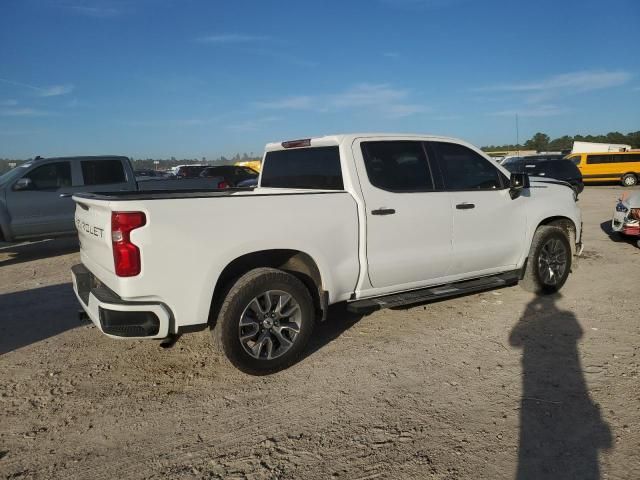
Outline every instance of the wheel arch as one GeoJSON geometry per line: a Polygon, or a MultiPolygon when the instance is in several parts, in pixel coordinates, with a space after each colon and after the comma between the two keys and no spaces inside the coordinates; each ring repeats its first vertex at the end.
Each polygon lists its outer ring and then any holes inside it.
{"type": "Polygon", "coordinates": [[[2,199],[0,199],[0,241],[12,241],[13,239],[11,234],[10,225],[10,217],[7,209],[2,199]]]}
{"type": "Polygon", "coordinates": [[[572,251],[572,255],[576,255],[577,226],[571,218],[564,216],[552,216],[544,219],[538,223],[534,232],[541,226],[556,226],[562,229],[567,234],[572,251]]]}
{"type": "Polygon", "coordinates": [[[323,279],[316,261],[307,253],[292,249],[272,249],[248,253],[240,256],[231,261],[221,272],[216,282],[211,300],[209,316],[209,323],[214,326],[219,310],[228,291],[239,277],[251,270],[263,267],[277,268],[293,275],[302,281],[309,291],[313,300],[317,320],[324,320],[328,304],[328,295],[323,286],[323,279]]]}

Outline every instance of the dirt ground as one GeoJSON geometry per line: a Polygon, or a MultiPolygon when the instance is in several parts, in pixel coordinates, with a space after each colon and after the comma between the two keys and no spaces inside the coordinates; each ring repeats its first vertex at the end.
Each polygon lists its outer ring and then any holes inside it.
{"type": "Polygon", "coordinates": [[[560,296],[537,298],[517,286],[411,308],[382,311],[358,319],[335,307],[327,322],[319,327],[304,359],[288,370],[272,376],[257,378],[244,375],[222,362],[207,331],[184,336],[171,350],[162,350],[156,342],[118,341],[105,338],[93,326],[77,321],[78,306],[70,286],[69,267],[78,262],[77,245],[73,238],[0,248],[0,477],[8,479],[218,479],[422,478],[453,479],[551,478],[556,479],[640,479],[640,250],[631,242],[611,239],[607,231],[615,201],[624,189],[613,186],[587,187],[579,202],[583,209],[585,253],[560,296]]]}

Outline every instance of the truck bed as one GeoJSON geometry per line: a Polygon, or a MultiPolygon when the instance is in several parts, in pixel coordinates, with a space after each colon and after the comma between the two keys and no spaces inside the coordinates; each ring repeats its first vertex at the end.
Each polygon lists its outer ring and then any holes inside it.
{"type": "Polygon", "coordinates": [[[102,192],[98,193],[79,193],[74,195],[74,198],[113,201],[129,201],[180,199],[197,198],[205,198],[251,196],[251,197],[262,196],[308,195],[336,194],[340,192],[332,191],[304,190],[292,189],[274,189],[251,187],[246,187],[242,188],[230,188],[222,190],[200,189],[159,189],[127,192],[127,191],[102,192]]]}
{"type": "MultiPolygon", "coordinates": [[[[97,279],[127,302],[160,302],[172,312],[175,323],[171,328],[207,323],[213,291],[219,275],[234,260],[255,252],[273,250],[302,252],[317,261],[323,280],[323,289],[329,292],[351,292],[355,289],[360,268],[358,251],[359,225],[357,205],[352,195],[345,191],[330,191],[257,188],[216,191],[156,191],[140,192],[84,193],[73,196],[76,203],[76,223],[79,232],[81,261],[97,279]],[[142,270],[140,274],[132,277],[115,276],[111,226],[113,212],[143,212],[146,217],[145,225],[132,231],[130,239],[140,250],[142,270]]],[[[333,303],[347,298],[330,298],[333,303]]]]}

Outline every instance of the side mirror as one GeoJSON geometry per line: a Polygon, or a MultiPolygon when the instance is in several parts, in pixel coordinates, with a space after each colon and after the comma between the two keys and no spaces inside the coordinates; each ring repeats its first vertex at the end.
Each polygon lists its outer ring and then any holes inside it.
{"type": "Polygon", "coordinates": [[[33,188],[33,182],[30,178],[24,177],[22,178],[21,178],[14,184],[13,189],[15,191],[28,190],[32,188],[33,188]]]}
{"type": "Polygon", "coordinates": [[[523,189],[530,187],[529,176],[525,173],[512,173],[510,177],[510,194],[512,199],[517,198],[521,194],[523,189]]]}

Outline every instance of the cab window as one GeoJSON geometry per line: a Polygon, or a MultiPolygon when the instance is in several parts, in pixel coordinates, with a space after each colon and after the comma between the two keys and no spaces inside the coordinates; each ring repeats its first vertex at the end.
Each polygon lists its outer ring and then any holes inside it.
{"type": "Polygon", "coordinates": [[[433,190],[434,186],[431,172],[424,149],[421,142],[413,141],[371,141],[361,143],[365,166],[369,180],[372,185],[381,189],[394,192],[412,192],[433,190]]]}
{"type": "Polygon", "coordinates": [[[336,190],[343,190],[343,183],[339,150],[337,146],[329,147],[298,148],[287,150],[270,151],[266,154],[261,183],[261,187],[336,190]]]}
{"type": "Polygon", "coordinates": [[[506,180],[492,164],[492,163],[476,152],[462,145],[445,142],[429,142],[437,157],[446,190],[458,191],[465,190],[495,190],[503,188],[503,181],[506,186],[506,180]]]}
{"type": "Polygon", "coordinates": [[[54,190],[65,187],[70,187],[72,184],[70,163],[65,161],[66,162],[55,162],[46,164],[36,168],[24,176],[24,178],[29,178],[32,182],[31,190],[54,190]]]}
{"type": "Polygon", "coordinates": [[[96,185],[122,183],[127,182],[121,160],[86,160],[81,162],[81,167],[84,181],[84,185],[96,185]]]}

